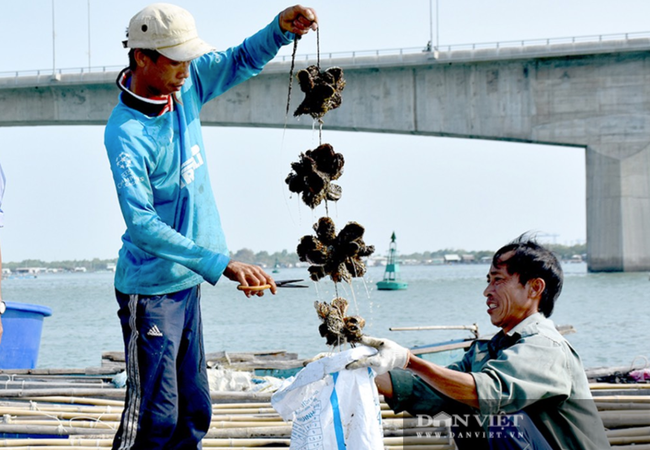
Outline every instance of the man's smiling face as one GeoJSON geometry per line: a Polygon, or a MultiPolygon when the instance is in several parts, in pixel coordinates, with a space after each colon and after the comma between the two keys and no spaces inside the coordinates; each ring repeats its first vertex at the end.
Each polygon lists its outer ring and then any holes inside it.
{"type": "MultiPolygon", "coordinates": [[[[518,274],[509,274],[504,263],[496,266],[491,265],[487,278],[488,285],[484,291],[484,295],[487,299],[486,303],[488,307],[487,311],[490,316],[492,324],[507,332],[528,316],[537,312],[539,304],[539,298],[535,299],[536,289],[531,285],[542,280],[540,279],[531,280],[524,285],[520,283],[518,274]]],[[[499,261],[505,261],[512,256],[512,251],[503,255],[499,261]]]]}

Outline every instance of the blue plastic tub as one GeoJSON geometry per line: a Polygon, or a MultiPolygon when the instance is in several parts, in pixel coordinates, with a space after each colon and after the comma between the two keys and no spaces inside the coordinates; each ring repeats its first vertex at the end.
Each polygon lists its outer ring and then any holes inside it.
{"type": "Polygon", "coordinates": [[[0,345],[0,369],[31,369],[36,367],[42,333],[43,319],[51,315],[53,311],[48,307],[31,304],[11,302],[6,302],[7,310],[2,316],[3,333],[0,345]]]}

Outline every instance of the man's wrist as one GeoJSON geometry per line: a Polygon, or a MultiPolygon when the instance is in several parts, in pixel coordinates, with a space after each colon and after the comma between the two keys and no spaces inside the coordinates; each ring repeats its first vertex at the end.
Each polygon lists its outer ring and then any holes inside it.
{"type": "Polygon", "coordinates": [[[410,368],[411,362],[412,357],[414,356],[410,350],[407,350],[406,359],[403,369],[405,369],[405,370],[410,368]]]}

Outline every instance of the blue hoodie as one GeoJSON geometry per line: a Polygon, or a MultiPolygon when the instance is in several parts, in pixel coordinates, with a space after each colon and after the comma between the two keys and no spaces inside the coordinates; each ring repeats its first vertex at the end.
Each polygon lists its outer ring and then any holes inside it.
{"type": "Polygon", "coordinates": [[[153,118],[125,105],[122,97],[110,116],[105,131],[105,143],[121,208],[127,229],[122,237],[123,245],[120,251],[115,276],[115,288],[125,294],[157,295],[180,291],[206,281],[215,285],[229,262],[228,251],[209,177],[199,115],[203,105],[232,87],[261,72],[265,64],[271,60],[282,46],[292,42],[295,35],[281,31],[277,16],[274,21],[238,46],[223,52],[212,52],[195,59],[190,66],[190,75],[177,96],[173,110],[153,118]]]}

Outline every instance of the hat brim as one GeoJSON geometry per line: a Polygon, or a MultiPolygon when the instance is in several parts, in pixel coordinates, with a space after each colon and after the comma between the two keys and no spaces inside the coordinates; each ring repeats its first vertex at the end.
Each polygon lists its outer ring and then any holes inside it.
{"type": "Polygon", "coordinates": [[[190,61],[216,49],[201,39],[197,37],[178,45],[155,49],[162,55],[172,60],[181,62],[190,61]]]}

